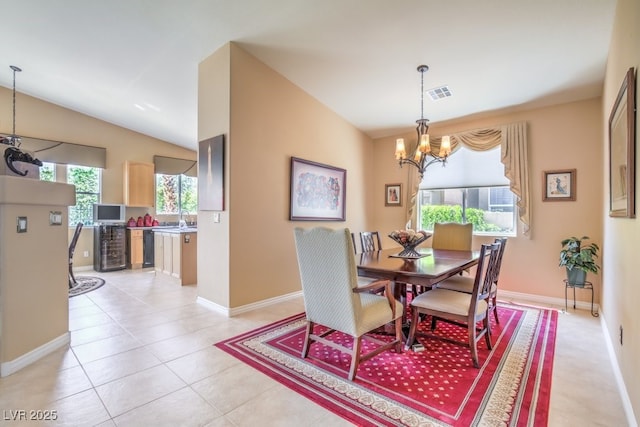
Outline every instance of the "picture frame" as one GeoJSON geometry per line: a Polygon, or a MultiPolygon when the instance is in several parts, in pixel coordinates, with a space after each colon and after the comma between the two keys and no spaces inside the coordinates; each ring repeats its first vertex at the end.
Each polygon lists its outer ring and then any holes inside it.
{"type": "Polygon", "coordinates": [[[224,166],[225,155],[224,144],[224,135],[219,135],[212,138],[200,141],[198,149],[198,209],[205,211],[224,211],[225,207],[224,178],[225,173],[224,166]]]}
{"type": "Polygon", "coordinates": [[[291,156],[290,183],[290,213],[289,220],[294,221],[345,221],[346,211],[346,170],[336,167],[291,156]]]}
{"type": "Polygon", "coordinates": [[[609,121],[609,217],[635,218],[635,101],[636,83],[635,70],[632,66],[626,73],[611,111],[609,121]]]}
{"type": "Polygon", "coordinates": [[[385,206],[402,206],[402,184],[385,184],[385,206]]]}
{"type": "Polygon", "coordinates": [[[543,171],[543,202],[554,201],[576,201],[577,181],[577,173],[576,169],[567,169],[563,170],[559,170],[543,171]]]}

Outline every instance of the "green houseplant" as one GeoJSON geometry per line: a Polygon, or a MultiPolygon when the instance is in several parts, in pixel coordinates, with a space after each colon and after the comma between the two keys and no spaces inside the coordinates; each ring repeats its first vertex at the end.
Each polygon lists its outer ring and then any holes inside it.
{"type": "Polygon", "coordinates": [[[584,286],[587,272],[591,272],[597,274],[600,267],[595,261],[598,256],[599,246],[594,243],[586,244],[585,240],[589,239],[588,235],[580,238],[573,237],[562,240],[561,244],[563,249],[560,252],[559,267],[566,266],[567,275],[567,279],[570,284],[578,286],[584,286]]]}

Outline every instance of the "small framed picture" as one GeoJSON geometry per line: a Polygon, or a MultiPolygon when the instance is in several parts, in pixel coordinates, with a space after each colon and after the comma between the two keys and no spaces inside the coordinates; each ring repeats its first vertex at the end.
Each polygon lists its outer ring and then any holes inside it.
{"type": "Polygon", "coordinates": [[[385,184],[385,206],[402,206],[402,184],[385,184]]]}
{"type": "Polygon", "coordinates": [[[567,170],[543,171],[543,201],[576,201],[576,169],[569,169],[567,170]]]}

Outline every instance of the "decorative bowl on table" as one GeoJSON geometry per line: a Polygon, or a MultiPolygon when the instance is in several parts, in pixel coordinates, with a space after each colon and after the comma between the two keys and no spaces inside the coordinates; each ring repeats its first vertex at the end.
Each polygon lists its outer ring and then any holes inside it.
{"type": "Polygon", "coordinates": [[[417,246],[431,237],[431,234],[425,231],[416,231],[409,229],[405,230],[397,230],[390,233],[389,237],[403,247],[403,250],[397,255],[398,257],[413,258],[420,258],[421,254],[415,250],[417,246]]]}

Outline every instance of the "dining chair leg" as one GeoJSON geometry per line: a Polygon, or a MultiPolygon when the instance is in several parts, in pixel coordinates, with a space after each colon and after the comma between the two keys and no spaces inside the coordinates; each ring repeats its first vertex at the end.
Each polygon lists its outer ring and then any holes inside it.
{"type": "Polygon", "coordinates": [[[402,346],[403,336],[402,332],[403,316],[399,317],[395,320],[395,322],[396,344],[395,349],[398,354],[402,353],[402,346]]]}
{"type": "Polygon", "coordinates": [[[490,324],[489,317],[489,313],[487,313],[487,315],[483,321],[485,329],[486,329],[485,335],[485,339],[487,347],[490,351],[492,349],[491,334],[490,324]]]}
{"type": "Polygon", "coordinates": [[[358,337],[354,339],[354,342],[352,352],[351,365],[348,378],[351,382],[354,379],[359,365],[360,357],[359,358],[362,340],[362,337],[358,337]]]}
{"type": "Polygon", "coordinates": [[[412,318],[410,327],[407,339],[405,345],[405,350],[409,350],[413,344],[415,339],[415,335],[417,327],[417,325],[419,321],[419,314],[418,310],[414,307],[412,310],[412,318]]]}
{"type": "Polygon", "coordinates": [[[496,324],[500,324],[499,318],[497,310],[497,295],[492,298],[493,309],[494,315],[496,322],[496,324]]]}
{"type": "Polygon", "coordinates": [[[310,349],[311,339],[311,335],[313,331],[314,323],[310,321],[307,321],[305,337],[305,339],[302,351],[302,358],[306,358],[308,355],[310,349]]]}
{"type": "Polygon", "coordinates": [[[477,352],[477,348],[475,336],[475,324],[471,323],[470,323],[468,328],[469,346],[471,353],[474,368],[479,368],[478,356],[477,352]]]}

